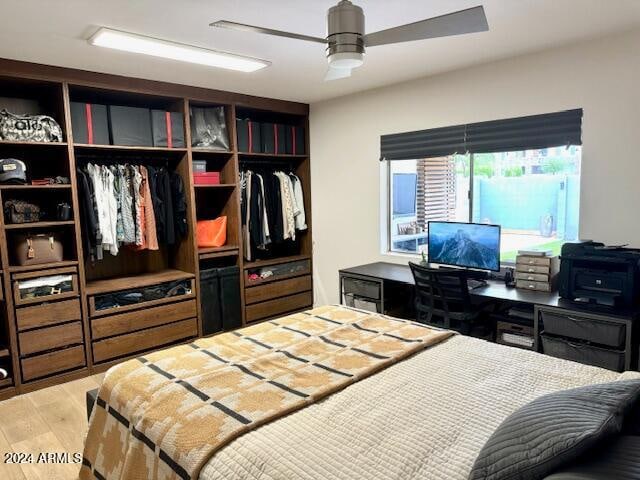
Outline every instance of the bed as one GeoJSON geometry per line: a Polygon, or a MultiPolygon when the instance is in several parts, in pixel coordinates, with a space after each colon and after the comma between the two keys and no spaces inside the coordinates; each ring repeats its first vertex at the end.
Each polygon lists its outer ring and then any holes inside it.
{"type": "MultiPolygon", "coordinates": [[[[177,347],[122,364],[107,372],[90,425],[80,478],[175,478],[271,480],[282,479],[467,479],[482,447],[505,418],[527,403],[550,392],[640,377],[635,371],[621,374],[418,325],[414,323],[333,305],[290,316],[219,339],[214,337],[199,345],[177,347]],[[174,364],[170,379],[154,372],[143,386],[132,377],[134,371],[161,369],[190,348],[218,356],[222,344],[244,336],[266,346],[270,327],[289,331],[308,340],[316,334],[342,346],[352,334],[356,348],[375,360],[373,368],[361,370],[346,382],[325,385],[319,390],[303,390],[286,381],[287,375],[281,373],[277,378],[280,389],[293,386],[308,394],[303,402],[283,404],[277,413],[269,412],[256,421],[231,432],[214,448],[201,448],[197,433],[205,423],[191,422],[193,438],[177,440],[172,428],[172,413],[151,412],[146,405],[159,393],[147,394],[165,381],[173,389],[209,374],[187,372],[174,364]],[[393,343],[398,337],[401,351],[376,350],[371,339],[375,330],[393,343]],[[180,440],[194,450],[184,454],[177,445],[180,440]],[[323,321],[333,330],[313,332],[323,321]],[[136,462],[129,459],[135,451],[145,451],[136,462]],[[393,361],[375,358],[394,356],[393,361]],[[148,417],[155,416],[155,421],[145,423],[148,417]],[[305,324],[310,328],[297,334],[305,324]],[[342,330],[342,337],[331,335],[342,330]]],[[[208,390],[207,405],[217,401],[208,390]]],[[[243,361],[253,362],[250,353],[243,361]]],[[[250,366],[255,374],[255,363],[245,363],[250,366]]],[[[279,344],[277,351],[287,350],[279,344]]]]}

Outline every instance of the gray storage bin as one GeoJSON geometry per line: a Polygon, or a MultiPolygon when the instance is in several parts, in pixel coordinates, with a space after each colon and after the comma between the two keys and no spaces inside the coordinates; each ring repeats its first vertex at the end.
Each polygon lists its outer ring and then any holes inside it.
{"type": "Polygon", "coordinates": [[[626,335],[626,328],[625,324],[605,321],[562,312],[541,311],[544,330],[547,334],[571,338],[613,347],[624,348],[626,335]]]}
{"type": "Polygon", "coordinates": [[[577,342],[573,342],[567,339],[551,336],[543,332],[541,335],[543,351],[544,354],[555,357],[604,368],[620,372],[624,371],[625,355],[623,351],[613,350],[577,342]]]}
{"type": "Polygon", "coordinates": [[[349,293],[348,292],[345,296],[345,303],[347,306],[367,311],[374,313],[382,313],[381,305],[381,301],[376,301],[369,298],[365,298],[359,297],[349,293]]]}
{"type": "Polygon", "coordinates": [[[343,278],[343,286],[345,294],[347,293],[376,300],[380,300],[380,283],[375,281],[371,281],[347,277],[343,278]]]}

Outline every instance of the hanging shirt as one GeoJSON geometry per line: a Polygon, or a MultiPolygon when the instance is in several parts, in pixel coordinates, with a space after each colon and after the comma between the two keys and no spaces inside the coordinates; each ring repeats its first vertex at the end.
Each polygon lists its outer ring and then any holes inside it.
{"type": "Polygon", "coordinates": [[[123,237],[123,243],[128,244],[135,244],[136,239],[135,235],[136,231],[135,221],[133,216],[134,212],[134,209],[132,193],[132,187],[133,177],[127,165],[118,165],[118,172],[121,180],[120,197],[120,208],[122,221],[123,237]]]}
{"type": "Polygon", "coordinates": [[[307,230],[306,217],[304,203],[304,195],[301,180],[295,174],[290,174],[289,176],[291,180],[294,196],[296,206],[295,221],[295,228],[298,230],[307,230]]]}

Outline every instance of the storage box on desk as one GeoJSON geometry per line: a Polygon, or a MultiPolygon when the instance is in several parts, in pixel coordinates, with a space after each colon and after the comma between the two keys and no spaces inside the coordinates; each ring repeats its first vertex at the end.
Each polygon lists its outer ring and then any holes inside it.
{"type": "Polygon", "coordinates": [[[195,185],[220,185],[220,172],[202,172],[200,173],[194,173],[193,176],[195,185]]]}
{"type": "Polygon", "coordinates": [[[557,256],[523,254],[519,254],[516,259],[516,269],[515,276],[517,288],[537,291],[550,292],[554,290],[556,278],[559,270],[559,257],[557,256]]]}

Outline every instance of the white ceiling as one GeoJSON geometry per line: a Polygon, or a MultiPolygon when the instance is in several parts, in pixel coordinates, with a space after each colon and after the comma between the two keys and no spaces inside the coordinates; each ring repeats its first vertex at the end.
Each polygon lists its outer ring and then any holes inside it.
{"type": "Polygon", "coordinates": [[[367,33],[478,5],[484,4],[490,28],[490,32],[370,48],[363,65],[350,79],[324,83],[326,62],[322,45],[267,36],[211,28],[207,24],[218,19],[225,19],[318,36],[325,36],[325,11],[338,0],[2,0],[0,7],[0,57],[172,82],[305,102],[312,102],[446,71],[630,29],[640,24],[640,0],[353,0],[365,9],[367,33]],[[175,41],[272,60],[272,67],[249,74],[210,68],[103,49],[89,45],[86,40],[100,25],[175,41]]]}

